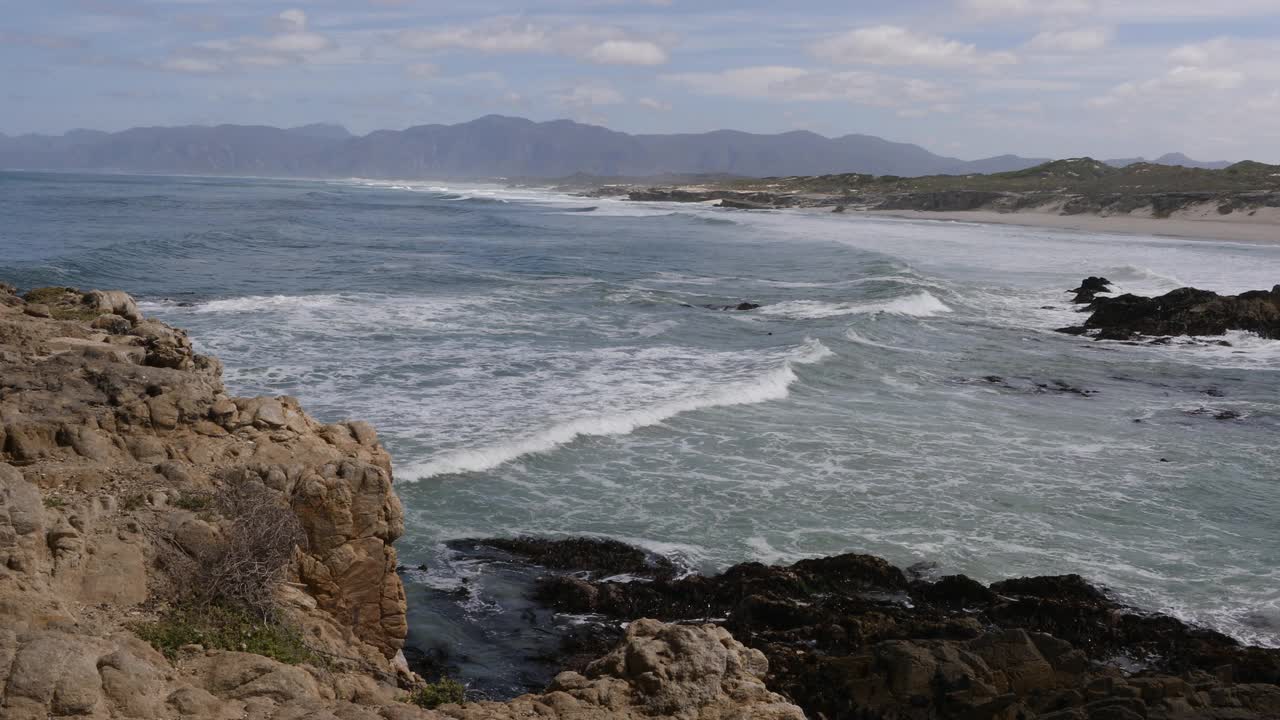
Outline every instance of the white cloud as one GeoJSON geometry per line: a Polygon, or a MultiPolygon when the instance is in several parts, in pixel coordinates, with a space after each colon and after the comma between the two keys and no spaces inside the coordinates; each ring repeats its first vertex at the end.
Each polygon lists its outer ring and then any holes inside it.
{"type": "Polygon", "coordinates": [[[316,33],[306,32],[288,32],[259,39],[255,38],[245,40],[244,43],[267,51],[285,54],[314,53],[333,48],[334,42],[325,36],[316,33]]]}
{"type": "Polygon", "coordinates": [[[1052,52],[1078,53],[1099,50],[1107,46],[1114,33],[1110,27],[1087,27],[1070,29],[1045,31],[1036,35],[1028,42],[1027,47],[1033,50],[1052,52]]]}
{"type": "Polygon", "coordinates": [[[191,73],[209,73],[233,71],[237,69],[275,67],[313,61],[337,48],[337,43],[328,36],[307,29],[309,21],[307,14],[299,9],[288,9],[271,18],[266,24],[276,32],[266,35],[244,36],[236,38],[204,41],[176,52],[171,58],[152,65],[156,68],[169,71],[191,73]]]}
{"type": "Polygon", "coordinates": [[[663,81],[680,85],[699,94],[782,102],[819,102],[842,101],[877,107],[901,107],[923,104],[931,108],[943,101],[955,98],[957,93],[931,81],[916,79],[906,79],[865,71],[833,71],[786,66],[754,66],[707,73],[681,73],[662,76],[663,81]]]}
{"type": "Polygon", "coordinates": [[[562,90],[554,96],[557,102],[563,105],[578,109],[599,106],[623,104],[626,98],[618,91],[610,85],[601,83],[586,83],[562,90]]]}
{"type": "Polygon", "coordinates": [[[176,72],[201,74],[221,72],[224,68],[218,63],[204,59],[188,57],[175,57],[164,61],[159,64],[160,69],[176,72]]]}
{"type": "Polygon", "coordinates": [[[285,31],[298,32],[305,30],[307,23],[307,15],[303,10],[294,8],[281,12],[277,17],[275,25],[278,29],[285,31]]]}
{"type": "Polygon", "coordinates": [[[403,49],[423,51],[467,50],[495,54],[517,54],[552,53],[573,56],[596,64],[649,66],[665,64],[668,60],[667,51],[662,45],[651,40],[637,39],[615,27],[584,24],[555,26],[539,24],[516,18],[499,18],[472,26],[462,26],[437,29],[412,29],[399,32],[396,41],[403,49]]]}
{"type": "Polygon", "coordinates": [[[654,110],[665,112],[672,109],[672,104],[650,97],[641,97],[635,101],[639,105],[654,110]]]}
{"type": "Polygon", "coordinates": [[[439,67],[432,63],[421,62],[409,64],[406,68],[406,73],[412,77],[421,78],[429,78],[437,76],[439,72],[439,67]]]}
{"type": "Polygon", "coordinates": [[[1246,76],[1238,70],[1205,68],[1179,64],[1163,75],[1143,82],[1129,82],[1116,86],[1104,95],[1091,99],[1090,104],[1096,107],[1105,107],[1126,101],[1139,100],[1147,101],[1181,95],[1202,98],[1207,93],[1236,89],[1244,84],[1246,76]]]}
{"type": "Polygon", "coordinates": [[[1090,0],[962,0],[962,7],[971,14],[983,18],[995,18],[1013,16],[1049,16],[1078,15],[1095,12],[1095,4],[1090,0]]]}
{"type": "Polygon", "coordinates": [[[883,25],[853,30],[821,40],[812,47],[812,52],[819,58],[838,64],[909,65],[944,67],[967,66],[989,66],[1013,64],[1017,62],[1016,56],[1007,52],[982,52],[975,45],[917,32],[897,26],[883,25]]]}
{"type": "Polygon", "coordinates": [[[538,27],[526,23],[508,25],[504,27],[451,28],[440,30],[407,30],[400,33],[398,41],[403,48],[416,50],[466,49],[492,53],[544,52],[550,49],[551,43],[546,31],[538,27]]]}
{"type": "Polygon", "coordinates": [[[664,64],[668,61],[667,52],[652,42],[625,40],[606,40],[595,47],[586,55],[590,60],[599,64],[622,65],[634,65],[651,66],[664,64]]]}

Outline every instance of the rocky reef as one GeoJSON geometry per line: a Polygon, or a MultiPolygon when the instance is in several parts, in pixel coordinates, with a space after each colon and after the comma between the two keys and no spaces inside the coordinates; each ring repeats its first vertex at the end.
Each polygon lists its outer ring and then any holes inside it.
{"type": "Polygon", "coordinates": [[[1074,290],[1076,303],[1087,303],[1086,311],[1091,313],[1083,325],[1059,329],[1067,334],[1084,334],[1096,330],[1100,339],[1126,340],[1141,336],[1220,336],[1232,330],[1253,332],[1264,338],[1280,339],[1280,284],[1271,289],[1247,292],[1232,296],[1223,296],[1211,291],[1189,288],[1180,288],[1158,297],[1146,297],[1129,294],[1112,297],[1097,296],[1110,290],[1106,279],[1090,277],[1074,290]]]}
{"type": "Polygon", "coordinates": [[[362,422],[320,423],[289,397],[232,398],[222,384],[219,361],[195,353],[186,332],[145,316],[125,293],[43,288],[19,296],[14,288],[0,284],[0,717],[10,720],[58,718],[305,718],[355,720],[458,717],[463,718],[802,717],[797,709],[763,686],[767,665],[760,653],[737,644],[723,629],[636,623],[602,659],[579,673],[562,673],[547,693],[504,703],[445,704],[431,711],[405,701],[422,682],[405,664],[406,608],[393,542],[403,533],[401,505],[393,489],[391,461],[372,427],[362,422]]]}
{"type": "MultiPolygon", "coordinates": [[[[1119,720],[1191,718],[1252,719],[1280,717],[1280,651],[1245,647],[1225,635],[1125,606],[1078,576],[1021,578],[985,585],[962,575],[925,579],[919,567],[908,573],[875,556],[849,555],[802,561],[781,567],[745,562],[714,576],[676,577],[668,566],[645,559],[643,551],[604,541],[592,552],[592,540],[526,540],[470,541],[477,548],[492,547],[546,569],[532,592],[539,601],[562,611],[618,620],[644,616],[682,623],[713,622],[768,659],[767,686],[796,702],[810,718],[1040,718],[1056,720],[1119,720]],[[626,572],[627,580],[603,579],[626,572]]],[[[601,647],[616,642],[617,625],[606,622],[597,627],[601,647]]]]}

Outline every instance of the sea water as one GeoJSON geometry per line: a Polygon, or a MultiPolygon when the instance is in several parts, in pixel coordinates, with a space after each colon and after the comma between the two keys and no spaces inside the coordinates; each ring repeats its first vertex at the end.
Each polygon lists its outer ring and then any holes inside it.
{"type": "Polygon", "coordinates": [[[492,680],[503,673],[504,639],[485,629],[519,603],[442,544],[449,539],[517,534],[609,536],[666,554],[691,568],[711,572],[743,560],[779,562],[844,552],[874,553],[902,566],[923,561],[988,582],[1019,575],[1081,573],[1137,607],[1166,612],[1258,644],[1280,646],[1280,343],[1236,332],[1225,345],[1179,342],[1167,346],[1098,342],[1051,331],[1081,321],[1066,292],[1087,275],[1105,275],[1122,291],[1158,293],[1189,285],[1229,294],[1280,283],[1280,246],[788,211],[740,212],[700,205],[644,204],[484,185],[2,173],[0,177],[0,278],[27,287],[52,284],[125,289],[141,299],[146,312],[190,330],[199,350],[222,358],[232,393],[296,395],[321,420],[369,419],[392,454],[407,525],[398,547],[406,573],[415,643],[470,642],[462,674],[492,680]],[[753,312],[718,309],[744,300],[763,305],[753,312]]]}

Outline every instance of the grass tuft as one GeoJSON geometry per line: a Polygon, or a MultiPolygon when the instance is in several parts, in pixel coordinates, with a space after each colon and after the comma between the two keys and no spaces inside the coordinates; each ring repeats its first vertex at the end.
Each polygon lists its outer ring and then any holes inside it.
{"type": "Polygon", "coordinates": [[[198,513],[210,509],[212,505],[213,499],[207,495],[185,493],[173,501],[173,505],[181,509],[198,513]]]}
{"type": "Polygon", "coordinates": [[[306,646],[301,635],[297,630],[279,623],[254,617],[244,612],[214,605],[199,608],[179,607],[172,609],[156,621],[140,622],[131,627],[134,633],[171,659],[175,658],[179,649],[186,645],[198,644],[206,648],[259,654],[288,664],[312,663],[320,665],[320,658],[306,646]]]}
{"type": "Polygon", "coordinates": [[[405,701],[429,710],[447,704],[462,704],[465,699],[465,687],[456,680],[445,678],[433,683],[428,683],[417,688],[405,698],[405,701]]]}

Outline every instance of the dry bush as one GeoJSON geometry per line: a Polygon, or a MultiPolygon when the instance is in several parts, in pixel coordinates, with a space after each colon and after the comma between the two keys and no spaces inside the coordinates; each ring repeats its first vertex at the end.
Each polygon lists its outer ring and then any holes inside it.
{"type": "Polygon", "coordinates": [[[267,619],[274,615],[273,592],[289,571],[295,547],[306,547],[306,536],[297,517],[278,493],[255,481],[246,481],[224,485],[211,498],[211,510],[222,518],[220,542],[200,548],[185,548],[171,538],[165,538],[157,544],[158,558],[174,583],[176,604],[200,607],[217,606],[242,611],[267,619]]]}

